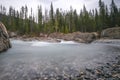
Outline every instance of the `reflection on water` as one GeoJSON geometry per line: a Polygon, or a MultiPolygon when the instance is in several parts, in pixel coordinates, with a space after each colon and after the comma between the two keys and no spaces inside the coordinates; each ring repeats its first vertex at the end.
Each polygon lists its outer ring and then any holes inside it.
{"type": "Polygon", "coordinates": [[[111,45],[101,44],[100,43],[96,44],[95,43],[91,44],[86,44],[76,43],[71,41],[67,42],[62,41],[61,43],[51,43],[45,42],[31,41],[27,42],[16,40],[12,40],[12,48],[10,49],[6,52],[0,54],[0,80],[34,80],[34,78],[39,77],[45,77],[54,76],[54,77],[58,75],[65,76],[65,74],[68,75],[76,76],[79,72],[81,70],[85,68],[86,67],[94,67],[98,65],[103,64],[108,60],[111,60],[112,56],[116,55],[112,53],[119,53],[120,50],[116,47],[111,45]]]}

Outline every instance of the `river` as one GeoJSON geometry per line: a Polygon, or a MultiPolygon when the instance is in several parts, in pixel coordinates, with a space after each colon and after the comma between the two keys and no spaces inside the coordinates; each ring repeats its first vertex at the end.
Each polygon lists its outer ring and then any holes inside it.
{"type": "Polygon", "coordinates": [[[107,43],[93,43],[89,44],[77,43],[70,41],[63,41],[60,43],[52,43],[36,41],[27,41],[15,40],[11,40],[12,46],[12,48],[0,54],[0,80],[39,80],[47,79],[49,80],[49,76],[50,77],[64,76],[64,77],[73,76],[73,77],[79,74],[79,72],[89,67],[89,68],[93,68],[99,65],[103,65],[104,64],[108,61],[114,60],[113,57],[119,54],[120,50],[120,48],[119,44],[107,43]]]}

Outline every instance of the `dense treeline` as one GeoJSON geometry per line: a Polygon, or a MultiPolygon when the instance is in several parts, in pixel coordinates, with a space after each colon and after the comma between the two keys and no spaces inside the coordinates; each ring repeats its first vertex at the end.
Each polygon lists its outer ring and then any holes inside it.
{"type": "Polygon", "coordinates": [[[84,5],[82,10],[81,8],[80,14],[77,14],[77,11],[72,9],[72,7],[70,7],[70,11],[63,11],[60,9],[58,7],[54,13],[54,9],[52,4],[51,2],[50,11],[46,10],[45,9],[45,13],[43,16],[42,7],[43,6],[38,6],[38,20],[36,21],[31,7],[31,12],[29,16],[28,15],[28,10],[27,6],[22,6],[20,11],[16,11],[12,6],[9,7],[9,11],[10,12],[6,13],[6,9],[5,7],[1,5],[0,8],[0,21],[2,21],[6,26],[8,30],[17,32],[20,34],[29,34],[33,33],[37,34],[42,33],[46,33],[59,32],[68,33],[78,31],[85,32],[89,32],[100,31],[106,28],[118,26],[120,26],[120,8],[117,8],[116,3],[115,5],[114,0],[112,0],[110,6],[110,10],[108,7],[103,1],[99,0],[99,9],[92,9],[94,10],[87,11],[85,5],[84,5]]]}

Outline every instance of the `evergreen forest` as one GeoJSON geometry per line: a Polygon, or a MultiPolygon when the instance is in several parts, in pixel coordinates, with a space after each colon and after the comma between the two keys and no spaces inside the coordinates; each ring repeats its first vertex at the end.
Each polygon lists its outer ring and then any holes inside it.
{"type": "Polygon", "coordinates": [[[88,11],[85,5],[84,5],[82,10],[81,8],[79,15],[76,10],[71,7],[73,6],[71,6],[69,11],[62,11],[64,10],[57,8],[55,11],[53,5],[51,2],[50,9],[50,10],[45,9],[45,13],[42,12],[42,6],[38,6],[38,12],[37,14],[38,18],[36,18],[33,12],[33,9],[31,8],[30,12],[32,13],[28,14],[28,8],[26,5],[21,7],[20,11],[16,10],[11,6],[10,5],[8,13],[5,6],[0,5],[0,21],[4,23],[6,27],[9,31],[17,32],[22,35],[23,34],[34,34],[45,33],[47,34],[56,32],[67,33],[78,32],[76,31],[85,32],[99,32],[104,29],[114,27],[120,26],[120,8],[118,8],[114,1],[115,0],[111,0],[111,4],[109,6],[104,3],[104,2],[100,0],[98,1],[99,5],[99,8],[92,9],[88,11]]]}

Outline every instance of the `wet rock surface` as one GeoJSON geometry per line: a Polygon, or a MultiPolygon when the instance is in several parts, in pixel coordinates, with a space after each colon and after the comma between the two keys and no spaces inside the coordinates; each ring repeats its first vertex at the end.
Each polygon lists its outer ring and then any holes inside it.
{"type": "Polygon", "coordinates": [[[9,37],[6,29],[3,23],[1,21],[0,23],[0,52],[4,51],[11,47],[10,40],[9,42],[9,37]]]}

